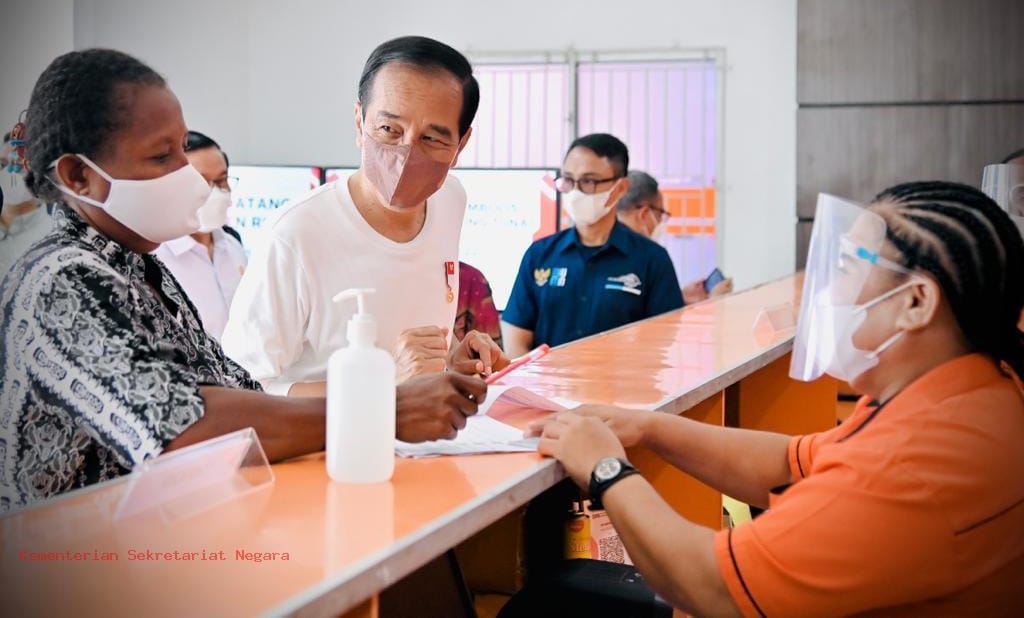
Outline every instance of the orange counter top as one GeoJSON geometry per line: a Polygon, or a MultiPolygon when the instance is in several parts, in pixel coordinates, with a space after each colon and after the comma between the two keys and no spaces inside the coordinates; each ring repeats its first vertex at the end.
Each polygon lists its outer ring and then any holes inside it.
{"type": "Polygon", "coordinates": [[[798,308],[802,285],[801,273],[747,291],[701,303],[564,345],[510,375],[504,382],[525,387],[548,397],[558,396],[580,401],[657,409],[674,413],[686,410],[788,353],[792,347],[793,331],[755,332],[754,325],[762,309],[789,304],[798,308]]]}
{"type": "MultiPolygon", "coordinates": [[[[345,612],[522,505],[564,477],[560,466],[535,454],[503,454],[414,460],[398,459],[392,483],[373,486],[341,485],[328,480],[322,454],[274,465],[274,485],[184,521],[170,522],[148,513],[114,523],[112,517],[127,485],[122,479],[81,490],[0,519],[0,581],[4,610],[12,615],[101,613],[107,615],[168,615],[337,614],[345,612]]],[[[683,412],[734,385],[788,354],[793,331],[755,334],[753,324],[761,308],[799,302],[800,276],[792,276],[754,289],[687,308],[557,348],[541,360],[514,372],[504,382],[525,386],[543,395],[683,412]]]]}

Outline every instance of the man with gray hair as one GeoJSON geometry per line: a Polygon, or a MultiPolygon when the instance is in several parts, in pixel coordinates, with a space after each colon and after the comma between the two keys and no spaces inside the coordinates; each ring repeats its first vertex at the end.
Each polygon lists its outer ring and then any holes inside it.
{"type": "MultiPolygon", "coordinates": [[[[628,173],[629,188],[617,202],[618,220],[634,231],[659,243],[666,224],[670,216],[664,205],[664,201],[657,180],[646,172],[635,170],[628,173]]],[[[682,288],[685,303],[690,304],[714,297],[731,293],[733,288],[732,278],[727,278],[715,285],[709,293],[705,288],[703,279],[692,282],[682,288]]]]}
{"type": "Polygon", "coordinates": [[[628,173],[629,188],[617,203],[618,219],[636,232],[651,239],[658,241],[670,215],[664,207],[663,198],[660,192],[657,180],[647,173],[642,171],[632,171],[628,173]]]}

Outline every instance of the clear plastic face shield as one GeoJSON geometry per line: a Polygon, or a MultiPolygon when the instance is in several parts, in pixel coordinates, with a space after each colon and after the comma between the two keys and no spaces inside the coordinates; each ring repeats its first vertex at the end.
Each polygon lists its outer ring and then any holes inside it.
{"type": "Polygon", "coordinates": [[[868,280],[879,268],[902,273],[910,273],[908,269],[879,255],[886,239],[886,224],[882,218],[859,205],[830,195],[820,194],[809,248],[799,317],[789,376],[797,380],[812,381],[827,373],[840,379],[851,380],[876,364],[878,355],[903,333],[897,333],[875,350],[859,350],[852,343],[853,335],[863,322],[870,307],[906,288],[906,284],[891,289],[879,296],[857,304],[868,280]]]}
{"type": "Polygon", "coordinates": [[[1008,213],[1020,232],[1024,237],[1024,164],[993,164],[985,167],[983,171],[982,190],[1004,210],[1008,213]]]}

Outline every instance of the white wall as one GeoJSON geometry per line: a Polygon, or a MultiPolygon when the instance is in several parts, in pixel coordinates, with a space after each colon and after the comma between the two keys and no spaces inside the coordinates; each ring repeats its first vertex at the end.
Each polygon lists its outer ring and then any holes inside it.
{"type": "Polygon", "coordinates": [[[3,60],[0,72],[0,134],[5,133],[16,123],[21,112],[27,108],[32,90],[39,75],[54,58],[73,49],[73,0],[23,0],[16,2],[4,2],[0,7],[0,56],[3,60]]]}
{"type": "Polygon", "coordinates": [[[182,0],[175,2],[131,0],[75,0],[74,47],[111,46],[138,55],[165,75],[181,100],[189,126],[217,138],[236,162],[291,164],[354,164],[359,161],[351,119],[359,73],[368,54],[380,41],[407,33],[436,37],[462,50],[602,49],[689,47],[719,47],[727,49],[723,211],[724,271],[735,276],[738,287],[746,287],[791,272],[794,263],[796,0],[633,0],[629,2],[523,0],[513,3],[487,3],[476,0],[391,0],[385,3],[345,0],[182,0]]]}

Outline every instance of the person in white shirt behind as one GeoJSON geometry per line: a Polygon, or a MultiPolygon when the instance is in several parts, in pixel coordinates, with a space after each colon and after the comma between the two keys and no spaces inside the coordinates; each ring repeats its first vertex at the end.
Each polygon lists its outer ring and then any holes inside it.
{"type": "MultiPolygon", "coordinates": [[[[28,248],[47,234],[52,229],[52,221],[44,204],[28,190],[25,184],[24,175],[26,167],[25,162],[18,150],[20,137],[12,137],[11,132],[3,135],[3,143],[0,149],[0,280],[2,280],[13,264],[28,248]]],[[[14,130],[24,126],[19,123],[14,130]]]]}
{"type": "Polygon", "coordinates": [[[213,189],[198,214],[201,228],[198,232],[162,244],[154,253],[168,268],[180,284],[199,313],[205,330],[219,340],[226,324],[231,302],[246,266],[246,257],[236,231],[226,227],[228,209],[231,204],[231,186],[234,181],[228,174],[228,157],[214,140],[199,132],[189,131],[186,138],[185,153],[191,165],[196,168],[213,189]]]}
{"type": "MultiPolygon", "coordinates": [[[[469,139],[480,93],[467,58],[449,46],[425,37],[409,36],[387,41],[373,50],[362,71],[354,113],[356,140],[362,152],[360,169],[351,176],[322,186],[304,198],[290,204],[269,224],[238,289],[222,341],[226,353],[249,371],[272,395],[323,396],[328,357],[346,344],[346,326],[356,308],[331,302],[337,293],[350,288],[374,288],[366,309],[378,321],[377,347],[394,352],[399,384],[412,378],[442,378],[444,369],[461,370],[449,353],[448,337],[454,323],[458,297],[458,247],[467,198],[461,184],[448,173],[469,139]]],[[[509,362],[488,336],[476,332],[466,340],[478,361],[469,365],[484,376],[509,362]]]]}

